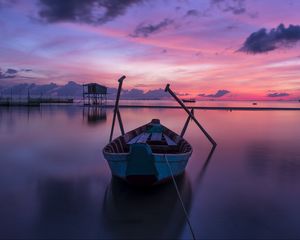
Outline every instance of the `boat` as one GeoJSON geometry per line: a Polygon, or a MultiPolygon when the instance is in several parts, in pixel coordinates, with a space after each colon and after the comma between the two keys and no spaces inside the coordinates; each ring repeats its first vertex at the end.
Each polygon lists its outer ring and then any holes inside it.
{"type": "Polygon", "coordinates": [[[257,105],[257,102],[253,102],[252,105],[257,105]]]}
{"type": "MultiPolygon", "coordinates": [[[[201,187],[207,171],[211,159],[215,149],[213,147],[203,162],[200,155],[198,159],[203,164],[199,165],[200,171],[197,173],[195,178],[190,178],[189,174],[184,173],[176,178],[177,191],[181,198],[176,197],[177,193],[174,189],[174,185],[170,182],[153,187],[147,191],[128,184],[119,178],[112,177],[109,185],[107,185],[102,206],[101,222],[105,223],[105,229],[107,233],[103,238],[112,239],[120,239],[125,236],[129,239],[178,239],[182,237],[182,232],[185,228],[187,223],[185,214],[182,210],[182,205],[189,214],[194,199],[201,187]]],[[[197,239],[196,237],[190,239],[197,239]]]]}
{"type": "Polygon", "coordinates": [[[183,102],[194,103],[197,101],[193,98],[189,98],[191,99],[181,99],[183,102]]]}
{"type": "Polygon", "coordinates": [[[149,122],[126,133],[125,133],[119,109],[119,100],[123,82],[125,75],[119,79],[119,86],[116,99],[109,142],[103,149],[103,154],[108,163],[113,176],[120,178],[133,185],[149,186],[159,184],[184,173],[188,161],[193,151],[191,144],[183,138],[184,134],[191,119],[193,120],[208,138],[215,147],[216,143],[200,124],[194,116],[193,111],[189,111],[181,101],[170,88],[169,83],[166,87],[165,91],[171,94],[189,115],[187,120],[180,135],[171,130],[162,124],[159,119],[153,119],[149,122]],[[112,140],[116,117],[118,119],[122,135],[112,140]]]}
{"type": "Polygon", "coordinates": [[[170,176],[170,171],[166,159],[166,157],[175,176],[182,174],[192,153],[192,146],[184,139],[177,134],[161,124],[159,119],[153,119],[152,121],[127,133],[123,136],[118,137],[105,147],[103,153],[108,162],[113,175],[121,178],[133,184],[150,184],[167,180],[170,176]]]}

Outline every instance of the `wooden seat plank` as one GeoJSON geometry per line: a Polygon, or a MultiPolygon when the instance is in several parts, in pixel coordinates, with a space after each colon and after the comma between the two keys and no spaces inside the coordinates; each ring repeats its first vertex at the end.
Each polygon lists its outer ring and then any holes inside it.
{"type": "Polygon", "coordinates": [[[169,146],[176,146],[177,144],[169,137],[165,134],[163,134],[164,137],[166,141],[169,146]]]}
{"type": "Polygon", "coordinates": [[[150,133],[144,132],[146,133],[142,133],[140,137],[137,141],[137,143],[146,143],[148,138],[150,135],[150,133]]]}
{"type": "Polygon", "coordinates": [[[162,133],[160,132],[156,133],[152,133],[151,137],[151,141],[161,141],[162,139],[162,133]]]}
{"type": "Polygon", "coordinates": [[[144,133],[140,134],[131,139],[127,144],[132,144],[136,143],[143,134],[144,133]]]}

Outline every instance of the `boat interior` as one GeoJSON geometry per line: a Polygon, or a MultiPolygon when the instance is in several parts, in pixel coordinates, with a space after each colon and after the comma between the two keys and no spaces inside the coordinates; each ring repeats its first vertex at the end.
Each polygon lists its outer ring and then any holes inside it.
{"type": "Polygon", "coordinates": [[[151,147],[152,153],[160,153],[173,154],[186,153],[191,151],[192,149],[189,143],[178,135],[161,124],[159,119],[153,119],[151,122],[127,133],[123,136],[121,136],[115,139],[104,148],[104,152],[109,153],[128,153],[130,150],[130,145],[135,144],[147,144],[151,147]]]}

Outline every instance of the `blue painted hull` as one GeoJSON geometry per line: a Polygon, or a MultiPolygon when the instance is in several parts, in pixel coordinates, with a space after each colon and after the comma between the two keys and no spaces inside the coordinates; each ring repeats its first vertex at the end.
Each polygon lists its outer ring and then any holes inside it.
{"type": "MultiPolygon", "coordinates": [[[[185,170],[188,160],[192,153],[192,150],[191,152],[179,154],[153,154],[154,160],[154,164],[158,173],[156,177],[157,177],[157,183],[163,181],[168,180],[172,175],[165,158],[166,157],[170,165],[172,172],[175,176],[182,174],[185,170]]],[[[112,175],[126,180],[127,176],[126,172],[128,163],[127,161],[129,153],[123,153],[119,154],[107,153],[103,153],[107,161],[111,170],[112,175]]]]}

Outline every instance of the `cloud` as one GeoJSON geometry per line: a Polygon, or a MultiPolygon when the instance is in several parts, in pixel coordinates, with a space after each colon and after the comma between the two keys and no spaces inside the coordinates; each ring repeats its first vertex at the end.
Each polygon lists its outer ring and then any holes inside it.
{"type": "Polygon", "coordinates": [[[294,45],[298,41],[300,41],[300,25],[290,25],[286,28],[284,24],[280,24],[277,28],[273,28],[268,32],[264,27],[256,32],[252,33],[246,40],[243,45],[238,51],[254,54],[261,53],[265,53],[283,47],[288,47],[294,45]]]}
{"type": "MultiPolygon", "coordinates": [[[[41,85],[30,83],[21,83],[10,86],[5,87],[1,90],[3,94],[9,95],[12,91],[14,95],[27,96],[29,89],[31,96],[54,96],[52,97],[59,96],[65,96],[78,98],[82,98],[82,84],[79,84],[73,81],[69,81],[66,85],[58,85],[53,83],[47,84],[41,84],[41,85]]],[[[150,90],[145,92],[139,89],[134,88],[127,90],[122,90],[121,99],[134,100],[148,100],[169,99],[170,95],[163,90],[165,89],[158,89],[150,90]]],[[[115,99],[117,94],[117,88],[108,88],[108,96],[107,94],[108,99],[115,99]]]]}
{"type": "Polygon", "coordinates": [[[183,8],[179,6],[176,6],[175,9],[177,11],[181,10],[183,8]]]}
{"type": "Polygon", "coordinates": [[[137,26],[133,34],[130,34],[131,37],[147,37],[152,34],[155,33],[156,33],[164,29],[170,25],[171,25],[175,22],[173,20],[166,18],[165,19],[157,24],[151,25],[153,24],[149,24],[147,25],[143,24],[143,23],[137,26]]]}
{"type": "Polygon", "coordinates": [[[26,72],[32,72],[34,70],[30,69],[22,69],[19,71],[26,72]]]}
{"type": "Polygon", "coordinates": [[[225,28],[228,30],[232,30],[238,28],[237,26],[232,24],[233,25],[229,25],[225,28]]]}
{"type": "Polygon", "coordinates": [[[116,18],[119,16],[123,15],[130,6],[143,2],[145,0],[39,0],[38,6],[40,7],[39,14],[40,19],[48,23],[61,22],[67,21],[68,22],[74,22],[94,24],[103,24],[116,18]]]}
{"type": "Polygon", "coordinates": [[[142,90],[136,89],[134,88],[130,90],[123,90],[122,94],[122,98],[125,99],[142,99],[144,94],[144,91],[142,90]]]}
{"type": "Polygon", "coordinates": [[[10,7],[11,6],[15,3],[16,3],[16,0],[0,0],[0,8],[6,7],[10,7]]]}
{"type": "Polygon", "coordinates": [[[148,92],[144,93],[145,97],[145,99],[157,99],[170,98],[170,95],[169,94],[164,91],[166,90],[159,88],[161,89],[149,90],[148,92]]]}
{"type": "Polygon", "coordinates": [[[0,73],[0,79],[5,79],[14,78],[17,76],[11,75],[6,75],[1,72],[0,73]]]}
{"type": "Polygon", "coordinates": [[[8,69],[4,72],[2,72],[1,68],[0,70],[0,79],[4,79],[15,78],[17,75],[18,71],[14,69],[8,68],[10,69],[8,69]]]}
{"type": "MultiPolygon", "coordinates": [[[[163,90],[165,89],[156,89],[145,92],[143,90],[132,88],[134,89],[128,90],[123,90],[121,97],[123,99],[130,99],[143,100],[145,99],[150,100],[163,99],[170,98],[170,95],[163,90]]],[[[115,97],[114,95],[113,97],[115,97]]]]}
{"type": "Polygon", "coordinates": [[[185,15],[186,17],[190,16],[195,17],[199,15],[200,14],[198,10],[194,9],[191,9],[187,11],[185,15]]]}
{"type": "MultiPolygon", "coordinates": [[[[2,93],[6,95],[13,93],[13,95],[26,96],[27,96],[28,92],[29,91],[32,96],[48,95],[51,95],[51,91],[52,91],[58,87],[59,86],[53,83],[43,85],[39,85],[31,83],[21,83],[12,86],[6,87],[2,90],[2,93]]],[[[82,97],[82,86],[79,87],[81,87],[81,91],[80,93],[82,97]]]]}
{"type": "Polygon", "coordinates": [[[191,94],[187,93],[180,93],[176,92],[176,95],[179,96],[189,96],[191,94]]]}
{"type": "Polygon", "coordinates": [[[259,14],[258,12],[252,12],[248,14],[250,18],[254,19],[257,18],[258,18],[259,14]]]}
{"type": "Polygon", "coordinates": [[[16,74],[19,72],[17,70],[9,68],[10,69],[6,69],[8,70],[4,73],[7,74],[16,74]]]}
{"type": "Polygon", "coordinates": [[[23,69],[17,70],[12,68],[8,68],[5,72],[1,70],[1,67],[0,70],[0,79],[6,79],[18,77],[26,78],[30,78],[31,77],[19,76],[18,73],[23,72],[30,72],[34,70],[30,69],[23,69]]]}
{"type": "Polygon", "coordinates": [[[134,87],[148,87],[148,85],[146,84],[138,84],[134,85],[134,87]]]}
{"type": "Polygon", "coordinates": [[[271,93],[266,96],[268,97],[285,97],[291,95],[287,93],[271,93]]]}
{"type": "MultiPolygon", "coordinates": [[[[252,17],[253,13],[252,12],[248,12],[246,8],[246,0],[210,0],[210,5],[206,8],[201,11],[195,10],[197,9],[192,9],[187,11],[184,17],[192,16],[197,17],[195,16],[204,17],[211,17],[216,11],[220,11],[224,13],[230,13],[235,15],[239,15],[248,13],[248,17],[252,17]]],[[[253,17],[257,17],[256,15],[253,17]]]]}
{"type": "Polygon", "coordinates": [[[219,7],[217,8],[224,12],[230,12],[236,15],[238,15],[242,14],[246,12],[245,4],[245,0],[211,0],[211,4],[214,6],[215,6],[219,7]]]}
{"type": "Polygon", "coordinates": [[[198,96],[204,97],[208,97],[217,98],[221,97],[231,92],[227,90],[219,90],[214,94],[207,94],[209,95],[203,94],[199,94],[198,96]]]}

